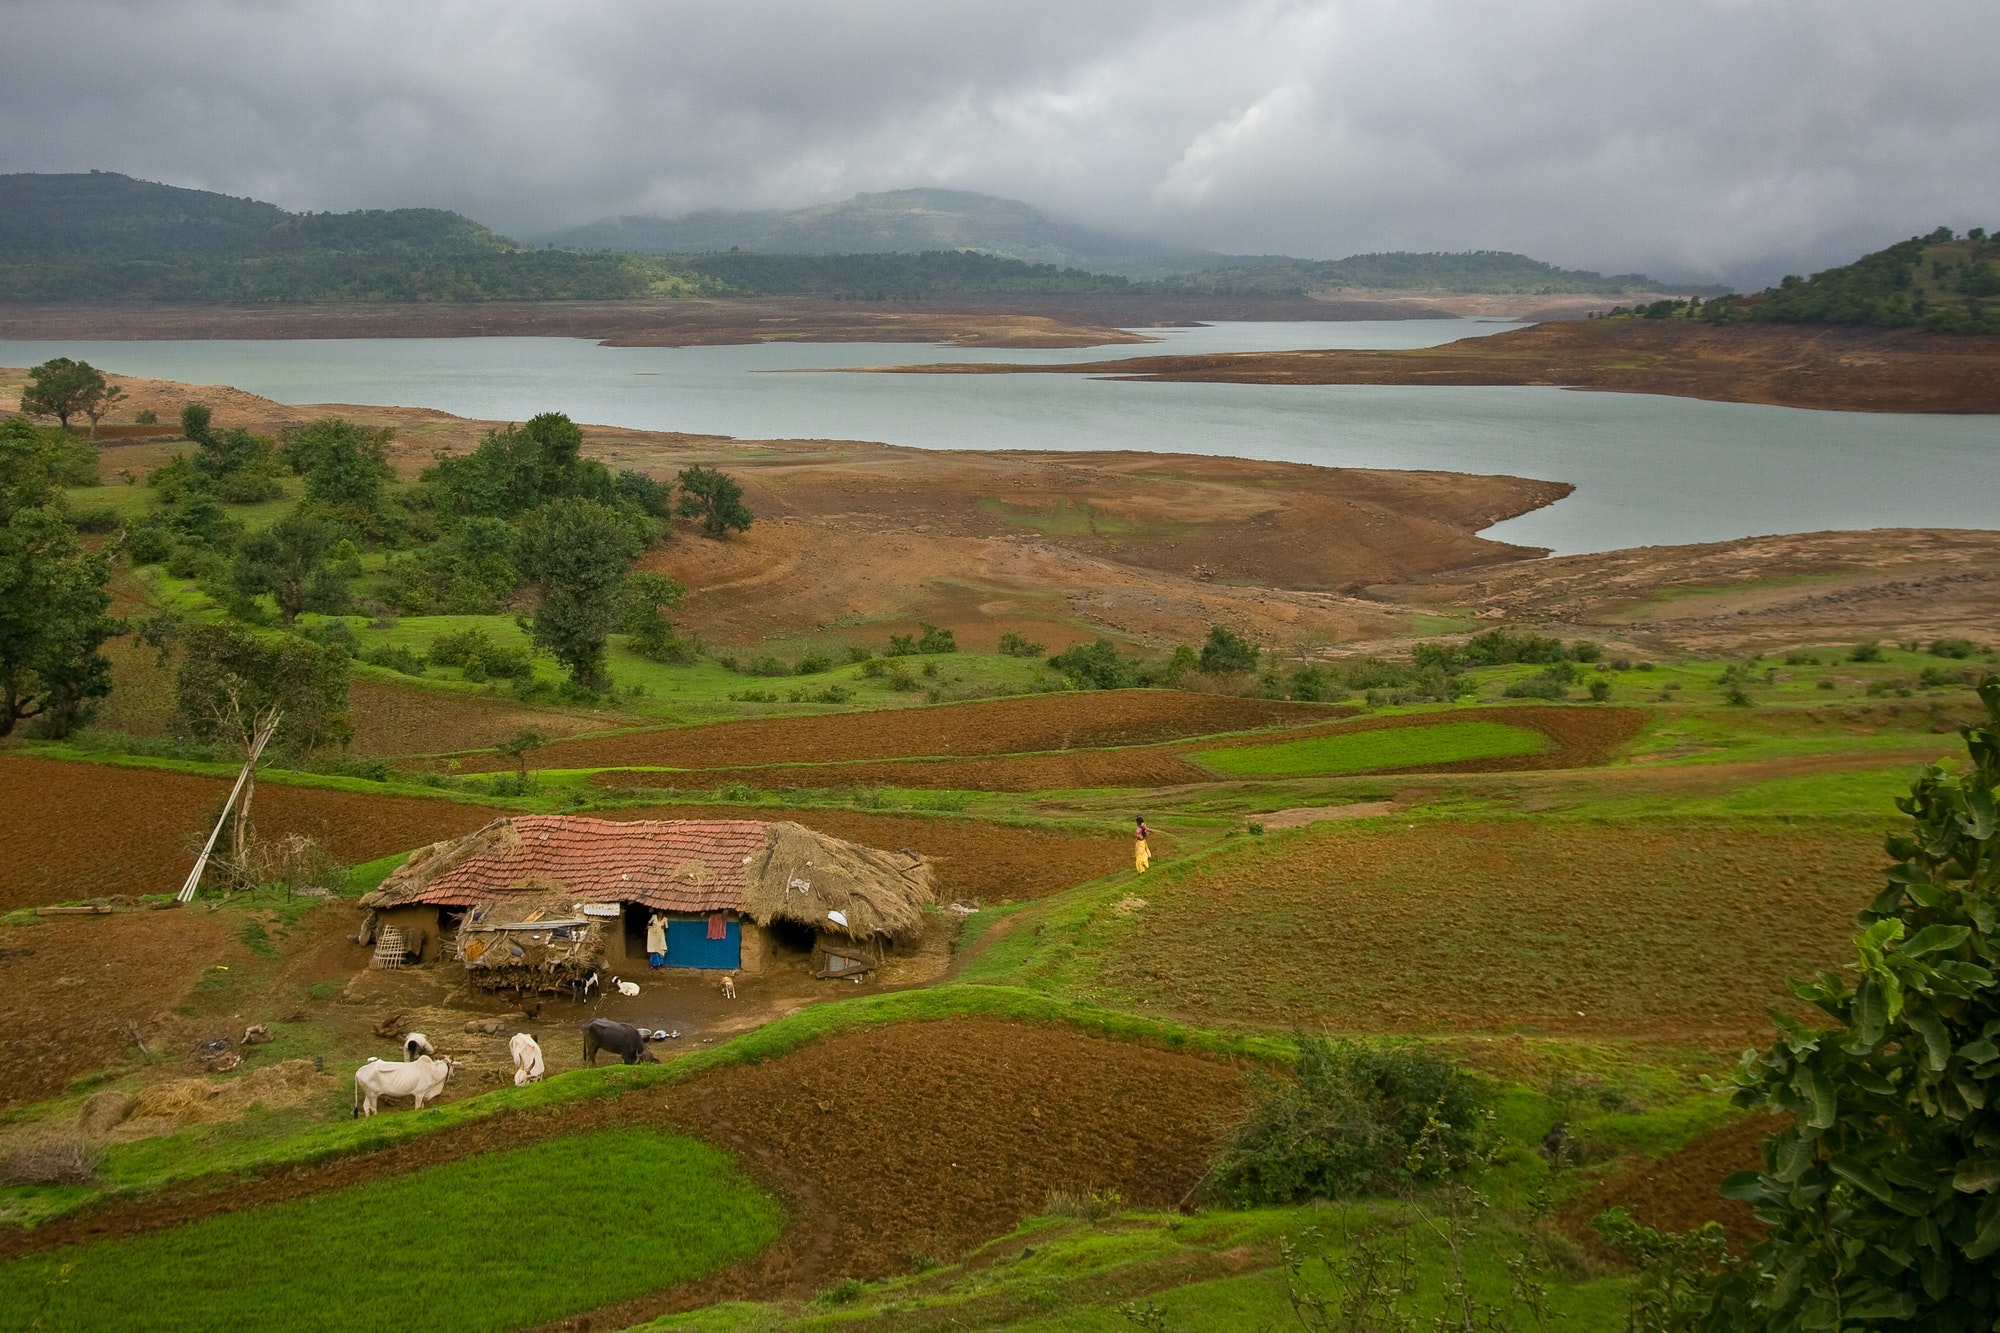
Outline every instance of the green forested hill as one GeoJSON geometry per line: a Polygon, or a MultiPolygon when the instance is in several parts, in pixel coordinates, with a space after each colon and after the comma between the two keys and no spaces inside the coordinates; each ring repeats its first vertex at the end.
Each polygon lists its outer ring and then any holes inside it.
{"type": "Polygon", "coordinates": [[[1643,274],[1604,275],[1593,271],[1565,269],[1503,250],[1460,252],[1394,252],[1362,254],[1338,260],[1316,261],[1273,257],[1218,267],[1163,283],[1177,291],[1242,295],[1283,295],[1342,288],[1439,293],[1588,293],[1614,295],[1642,292],[1706,292],[1702,287],[1660,282],[1643,274]]]}
{"type": "Polygon", "coordinates": [[[0,301],[141,300],[185,302],[438,301],[604,299],[683,294],[703,285],[662,260],[627,254],[589,254],[530,250],[455,212],[426,208],[297,214],[257,201],[142,181],[114,173],[0,175],[0,301]]]}
{"type": "Polygon", "coordinates": [[[1961,236],[1942,226],[1927,236],[1913,237],[1846,265],[1803,278],[1788,275],[1778,286],[1750,296],[1729,296],[1702,306],[1701,317],[1719,322],[1756,321],[1926,328],[1933,331],[2000,333],[2000,244],[1978,227],[1961,236]]]}

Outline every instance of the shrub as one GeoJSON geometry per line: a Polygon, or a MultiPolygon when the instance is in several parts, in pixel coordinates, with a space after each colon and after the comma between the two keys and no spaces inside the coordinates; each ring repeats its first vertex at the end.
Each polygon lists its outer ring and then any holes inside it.
{"type": "Polygon", "coordinates": [[[1784,657],[1784,662],[1791,666],[1808,665],[1814,666],[1821,665],[1816,655],[1800,650],[1793,650],[1786,653],[1784,657]]]}
{"type": "Polygon", "coordinates": [[[1567,662],[1558,662],[1533,675],[1509,685],[1502,691],[1503,697],[1560,700],[1566,698],[1566,689],[1576,678],[1575,668],[1567,662]]]}
{"type": "Polygon", "coordinates": [[[958,649],[953,631],[929,624],[920,622],[919,627],[921,634],[916,646],[916,651],[921,654],[939,654],[956,653],[958,649]]]}
{"type": "Polygon", "coordinates": [[[1880,662],[1884,660],[1883,651],[1879,642],[1873,640],[1853,645],[1848,652],[1848,661],[1858,663],[1880,662]]]}
{"type": "Polygon", "coordinates": [[[1210,1188],[1217,1197],[1238,1207],[1283,1204],[1315,1198],[1336,1199],[1386,1189],[1397,1181],[1436,1174],[1437,1166],[1411,1168],[1414,1149],[1428,1133],[1449,1161],[1468,1157],[1482,1136],[1486,1118],[1483,1094],[1457,1066],[1417,1045],[1375,1047],[1303,1034],[1297,1038],[1298,1064],[1293,1082],[1253,1073],[1256,1097],[1248,1118],[1231,1133],[1214,1166],[1210,1188]]]}
{"type": "Polygon", "coordinates": [[[124,547],[134,566],[157,564],[168,559],[174,549],[171,537],[167,530],[159,526],[150,524],[132,529],[124,547]]]}
{"type": "Polygon", "coordinates": [[[1349,691],[1326,669],[1316,664],[1294,668],[1287,684],[1287,693],[1291,699],[1317,702],[1334,701],[1348,697],[1349,691]]]}
{"type": "Polygon", "coordinates": [[[1816,688],[1822,690],[1833,690],[1837,688],[1837,683],[1832,677],[1823,678],[1816,682],[1816,688]]]}
{"type": "Polygon", "coordinates": [[[1601,678],[1591,681],[1588,690],[1589,696],[1593,701],[1602,702],[1609,699],[1611,692],[1611,683],[1607,680],[1601,678]]]}
{"type": "Polygon", "coordinates": [[[870,656],[860,663],[859,675],[866,678],[881,678],[888,669],[886,663],[881,659],[870,656]]]}
{"type": "Polygon", "coordinates": [[[422,676],[425,670],[425,661],[408,648],[398,645],[384,645],[369,651],[363,660],[372,665],[387,668],[409,676],[422,676]]]}
{"type": "Polygon", "coordinates": [[[919,651],[917,645],[915,636],[891,634],[884,656],[895,657],[914,655],[919,651]]]}
{"type": "Polygon", "coordinates": [[[1205,674],[1220,674],[1255,670],[1258,664],[1259,650],[1245,639],[1218,623],[1211,626],[1198,658],[1198,670],[1205,674]]]}
{"type": "Polygon", "coordinates": [[[899,665],[890,670],[887,677],[887,683],[891,689],[903,692],[911,692],[919,688],[916,678],[905,668],[899,665]]]}
{"type": "Polygon", "coordinates": [[[801,658],[794,669],[796,675],[812,675],[821,674],[831,669],[833,664],[832,660],[824,654],[816,653],[809,653],[801,658]]]}
{"type": "Polygon", "coordinates": [[[1977,647],[1972,641],[1962,638],[1941,638],[1931,642],[1927,650],[1933,656],[1960,660],[1972,657],[1977,651],[1977,647]]]}
{"type": "Polygon", "coordinates": [[[1031,642],[1019,633],[1010,631],[1000,636],[997,651],[1003,655],[1024,658],[1038,658],[1044,654],[1045,646],[1039,643],[1031,642]]]}
{"type": "Polygon", "coordinates": [[[1129,688],[1139,683],[1138,662],[1120,657],[1114,643],[1107,638],[1100,638],[1089,644],[1077,645],[1048,659],[1049,665],[1080,687],[1103,689],[1129,688]]]}
{"type": "Polygon", "coordinates": [[[440,636],[432,641],[427,656],[431,665],[461,668],[467,680],[480,681],[491,679],[521,679],[533,674],[530,656],[526,649],[501,647],[482,629],[471,628],[460,632],[440,636]]]}

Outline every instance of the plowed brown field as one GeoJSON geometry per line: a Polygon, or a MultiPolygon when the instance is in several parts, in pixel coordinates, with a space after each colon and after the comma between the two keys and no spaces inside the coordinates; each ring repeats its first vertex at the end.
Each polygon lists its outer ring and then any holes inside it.
{"type": "MultiPolygon", "coordinates": [[[[5,755],[0,762],[0,909],[105,895],[173,892],[180,887],[195,857],[187,839],[205,835],[229,789],[228,781],[146,769],[5,755]]],[[[342,861],[360,862],[471,831],[495,817],[496,810],[452,801],[287,787],[265,781],[256,788],[252,819],[264,836],[296,832],[315,836],[342,861]]]]}
{"type": "Polygon", "coordinates": [[[1593,1248],[1604,1248],[1589,1226],[1592,1217],[1613,1206],[1624,1206],[1637,1222],[1664,1230],[1687,1231],[1710,1220],[1719,1221],[1739,1250],[1763,1238],[1764,1228],[1754,1218],[1750,1204],[1720,1197],[1720,1182],[1735,1172],[1762,1168],[1760,1145],[1785,1122],[1762,1116],[1753,1116],[1704,1133],[1682,1149],[1658,1160],[1643,1160],[1612,1173],[1580,1197],[1564,1205],[1559,1214],[1564,1228],[1593,1248]]]}
{"type": "Polygon", "coordinates": [[[615,717],[526,708],[502,701],[464,697],[447,693],[357,680],[349,686],[349,707],[355,731],[352,752],[365,756],[414,755],[488,746],[526,729],[553,737],[619,726],[615,717]]]}
{"type": "MultiPolygon", "coordinates": [[[[673,805],[624,808],[596,813],[606,819],[788,819],[853,842],[884,849],[909,848],[936,860],[941,900],[970,899],[987,904],[1041,898],[1110,873],[1130,862],[1131,843],[1128,837],[1013,826],[980,820],[894,815],[849,810],[673,805]]],[[[1157,856],[1172,854],[1169,836],[1156,830],[1151,837],[1157,856]]]]}
{"type": "MultiPolygon", "coordinates": [[[[806,790],[875,785],[919,789],[1025,792],[1117,787],[1158,788],[1218,780],[1180,757],[1194,750],[1267,743],[1270,735],[1253,735],[1230,741],[1186,740],[1164,744],[962,759],[921,759],[887,762],[776,764],[766,767],[603,773],[594,780],[613,789],[702,790],[737,783],[770,790],[806,790]]],[[[1643,709],[1513,706],[1457,710],[1447,714],[1406,715],[1294,728],[1286,738],[1467,721],[1495,721],[1539,730],[1553,742],[1552,748],[1538,754],[1457,761],[1382,772],[1480,772],[1567,769],[1601,764],[1643,727],[1647,716],[1643,709]]]]}
{"type": "MultiPolygon", "coordinates": [[[[1328,720],[1354,711],[1350,708],[1209,695],[1173,690],[1119,690],[1023,696],[925,707],[712,724],[561,742],[537,751],[536,764],[545,768],[601,768],[643,766],[719,769],[783,763],[823,763],[939,756],[979,756],[1140,745],[1183,738],[1328,720]]],[[[513,763],[498,756],[474,756],[463,765],[468,770],[511,768],[513,763]]]]}
{"type": "Polygon", "coordinates": [[[233,935],[234,920],[197,910],[46,919],[32,926],[0,929],[0,995],[6,996],[6,1013],[0,1021],[0,1106],[33,1101],[60,1093],[72,1079],[137,1057],[135,1032],[161,1042],[156,1016],[182,1003],[211,964],[239,967],[252,959],[233,935]]]}
{"type": "Polygon", "coordinates": [[[1191,1016],[1199,1021],[1318,1026],[1347,1031],[1524,1033],[1596,1038],[1653,1038],[1728,1046],[1769,1033],[1766,1005],[1789,1003],[1783,981],[1850,958],[1853,911],[1877,890],[1882,855],[1870,840],[1841,829],[1658,828],[1518,821],[1397,825],[1320,824],[1225,851],[1178,878],[1148,879],[1146,908],[1126,916],[1108,914],[1084,928],[1075,947],[1096,958],[1106,1002],[1191,1016]]]}
{"type": "Polygon", "coordinates": [[[637,1123],[665,1123],[736,1152],[750,1173],[781,1196],[793,1216],[782,1240],[765,1254],[695,1285],[623,1305],[591,1320],[598,1327],[624,1327],[661,1312],[735,1296],[800,1297],[845,1276],[871,1279],[910,1269],[918,1251],[946,1259],[1007,1230],[1045,1205],[1050,1191],[1117,1191],[1132,1206],[1172,1207],[1186,1194],[1245,1094],[1238,1070],[1227,1062],[1085,1035],[1067,1027],[966,1018],[865,1028],[829,1036],[780,1059],[717,1069],[682,1084],[542,1113],[502,1116],[419,1138],[395,1148],[308,1166],[193,1197],[168,1197],[0,1236],[0,1257],[179,1223],[196,1217],[377,1179],[383,1174],[591,1129],[637,1123]]]}

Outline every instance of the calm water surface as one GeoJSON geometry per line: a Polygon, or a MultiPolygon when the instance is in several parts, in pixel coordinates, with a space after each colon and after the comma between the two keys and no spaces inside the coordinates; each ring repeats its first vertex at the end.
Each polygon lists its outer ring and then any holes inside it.
{"type": "Polygon", "coordinates": [[[1574,483],[1571,498],[1488,530],[1489,537],[1571,553],[1825,529],[1899,526],[2000,528],[2000,419],[1823,412],[1552,389],[1117,383],[1077,376],[916,376],[795,373],[855,366],[974,360],[1041,364],[1180,352],[1422,347],[1512,327],[1483,321],[1232,324],[1157,332],[1160,343],[1084,349],[964,349],[922,344],[792,344],[691,348],[605,348],[584,340],[531,338],[149,342],[0,342],[0,364],[20,366],[67,354],[120,373],[234,386],[287,403],[339,402],[430,407],[476,418],[514,420],[552,409],[594,423],[761,438],[847,438],[929,448],[1134,449],[1238,456],[1329,465],[1503,473],[1574,483]]]}

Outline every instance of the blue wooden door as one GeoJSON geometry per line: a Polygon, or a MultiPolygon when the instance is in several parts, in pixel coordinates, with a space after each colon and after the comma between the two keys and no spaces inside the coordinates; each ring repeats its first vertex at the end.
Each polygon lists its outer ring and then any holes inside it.
{"type": "Polygon", "coordinates": [[[708,921],[703,920],[670,920],[667,927],[668,938],[667,966],[723,970],[733,970],[740,967],[741,943],[739,922],[733,920],[726,922],[724,938],[708,939],[708,921]]]}

